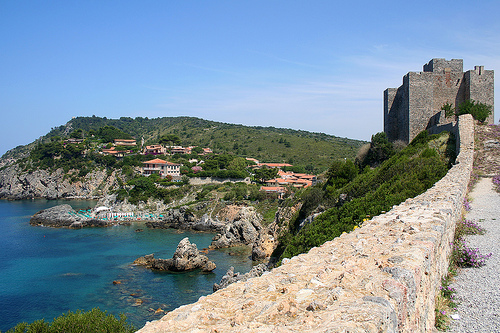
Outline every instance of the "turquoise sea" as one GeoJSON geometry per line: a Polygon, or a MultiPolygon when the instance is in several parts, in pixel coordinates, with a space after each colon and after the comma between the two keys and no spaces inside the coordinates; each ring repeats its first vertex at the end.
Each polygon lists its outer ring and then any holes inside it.
{"type": "Polygon", "coordinates": [[[169,311],[181,305],[194,302],[201,296],[211,293],[213,283],[218,282],[230,266],[235,266],[235,271],[246,272],[252,268],[248,249],[227,249],[209,252],[208,257],[218,266],[212,274],[196,271],[184,273],[162,273],[131,265],[136,258],[146,254],[155,253],[155,257],[171,258],[179,241],[186,236],[201,249],[209,246],[213,234],[207,233],[181,232],[174,230],[149,230],[142,224],[104,228],[92,228],[76,230],[35,227],[29,225],[30,216],[42,209],[69,202],[76,210],[94,206],[96,202],[86,201],[50,201],[42,200],[10,201],[0,200],[0,331],[5,331],[21,322],[30,322],[44,318],[47,322],[67,311],[88,310],[97,307],[115,315],[123,312],[137,329],[149,321],[161,318],[162,314],[158,309],[169,311]],[[121,284],[112,284],[119,280],[121,284]],[[137,228],[145,231],[136,232],[137,228]]]}

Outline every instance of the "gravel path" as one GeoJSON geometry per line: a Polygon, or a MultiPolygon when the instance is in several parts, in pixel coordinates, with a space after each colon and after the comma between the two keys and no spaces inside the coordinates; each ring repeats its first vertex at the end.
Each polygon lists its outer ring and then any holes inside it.
{"type": "Polygon", "coordinates": [[[467,213],[466,218],[477,222],[486,229],[486,234],[466,236],[466,244],[472,248],[478,248],[482,254],[493,254],[486,262],[485,266],[478,268],[465,268],[460,270],[452,285],[457,291],[456,295],[460,303],[457,310],[460,318],[451,322],[451,332],[500,332],[500,209],[500,194],[494,191],[491,178],[481,178],[470,194],[472,201],[471,205],[472,209],[467,213]]]}

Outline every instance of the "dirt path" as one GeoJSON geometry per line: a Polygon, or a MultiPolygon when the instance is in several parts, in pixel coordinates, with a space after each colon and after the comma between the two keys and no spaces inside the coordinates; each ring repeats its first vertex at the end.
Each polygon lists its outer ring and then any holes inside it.
{"type": "MultiPolygon", "coordinates": [[[[471,210],[467,213],[466,218],[474,221],[487,230],[485,235],[472,235],[465,238],[468,248],[478,248],[482,254],[492,253],[485,266],[478,268],[469,268],[461,269],[454,282],[451,286],[457,290],[456,296],[460,303],[456,311],[460,319],[452,320],[450,332],[500,332],[500,194],[495,191],[491,177],[482,177],[469,195],[471,199],[471,210]]],[[[500,126],[476,126],[477,151],[475,161],[475,169],[484,175],[500,175],[500,155],[499,140],[500,126]]]]}
{"type": "Polygon", "coordinates": [[[500,332],[500,212],[500,194],[493,189],[491,178],[482,178],[471,193],[470,196],[473,200],[471,204],[472,210],[467,214],[466,219],[475,220],[481,226],[486,229],[486,234],[466,236],[466,243],[471,248],[478,248],[482,254],[492,253],[491,257],[486,261],[486,265],[479,268],[465,268],[460,270],[452,286],[457,290],[456,294],[460,303],[457,310],[460,319],[451,321],[451,332],[500,332]]]}

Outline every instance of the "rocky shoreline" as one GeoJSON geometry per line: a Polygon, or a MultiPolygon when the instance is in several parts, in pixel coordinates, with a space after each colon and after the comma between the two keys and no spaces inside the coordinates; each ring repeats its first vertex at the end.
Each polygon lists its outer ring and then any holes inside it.
{"type": "Polygon", "coordinates": [[[30,224],[34,226],[40,226],[62,228],[64,227],[74,229],[79,229],[85,227],[107,227],[115,224],[92,218],[87,218],[77,212],[68,204],[64,204],[42,210],[33,215],[30,220],[30,224]]]}
{"type": "Polygon", "coordinates": [[[28,172],[22,170],[18,165],[14,164],[6,167],[0,171],[0,199],[18,200],[40,198],[44,198],[50,200],[68,198],[93,199],[100,197],[114,189],[118,186],[117,178],[122,178],[121,171],[114,171],[110,174],[104,169],[93,171],[73,182],[68,175],[76,174],[78,170],[71,170],[66,174],[62,168],[53,171],[45,170],[36,170],[28,172]]]}
{"type": "MultiPolygon", "coordinates": [[[[238,246],[249,246],[252,250],[252,260],[259,261],[268,259],[272,253],[276,244],[277,232],[272,224],[268,227],[262,226],[262,217],[253,207],[244,205],[228,205],[219,212],[220,216],[212,217],[205,213],[198,219],[195,214],[196,209],[185,206],[173,209],[169,209],[160,202],[148,202],[147,204],[133,205],[125,201],[117,201],[114,195],[102,197],[93,209],[77,212],[68,204],[59,205],[51,208],[45,209],[32,216],[30,224],[36,226],[77,229],[88,227],[105,227],[136,222],[144,222],[147,227],[153,229],[176,229],[216,233],[209,248],[216,249],[238,246]],[[157,210],[150,210],[154,206],[157,210]]],[[[202,204],[198,209],[204,208],[202,204]]]]}

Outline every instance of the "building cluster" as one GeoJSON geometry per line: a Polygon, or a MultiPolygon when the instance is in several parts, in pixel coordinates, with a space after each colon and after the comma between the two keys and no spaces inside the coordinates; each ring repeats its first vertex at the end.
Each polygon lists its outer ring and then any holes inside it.
{"type": "Polygon", "coordinates": [[[315,185],[317,182],[317,178],[315,175],[311,175],[302,173],[286,172],[280,169],[278,172],[278,178],[267,180],[265,186],[261,186],[260,190],[270,194],[270,193],[274,193],[278,194],[278,197],[282,198],[285,194],[287,192],[287,188],[291,187],[296,188],[306,188],[315,185]]]}
{"type": "MultiPolygon", "coordinates": [[[[145,146],[141,152],[141,154],[146,155],[163,155],[186,154],[192,154],[194,146],[185,147],[179,146],[165,146],[158,144],[151,145],[145,146]]],[[[110,155],[118,157],[122,157],[126,154],[132,153],[132,150],[126,149],[122,149],[129,147],[131,148],[137,146],[137,141],[134,139],[115,139],[112,147],[102,149],[100,154],[106,155],[110,155]]],[[[213,153],[212,148],[202,148],[200,155],[205,155],[213,153]]]]}
{"type": "MultiPolygon", "coordinates": [[[[258,160],[253,158],[245,158],[247,160],[255,163],[254,168],[275,168],[279,169],[277,178],[266,181],[266,186],[261,186],[260,190],[270,194],[275,192],[279,197],[283,197],[288,188],[306,188],[315,185],[317,180],[316,176],[302,173],[286,172],[280,169],[286,167],[293,167],[293,165],[286,163],[262,163],[258,160]]],[[[156,158],[143,162],[142,170],[142,174],[146,176],[153,174],[158,174],[162,179],[168,177],[175,181],[180,181],[182,164],[175,163],[158,158],[156,158]]],[[[184,147],[180,146],[165,146],[158,144],[152,144],[144,147],[140,153],[144,155],[154,155],[192,154],[195,146],[184,147]]],[[[126,154],[134,153],[131,148],[138,146],[136,139],[115,139],[112,147],[102,149],[100,154],[122,157],[126,154]]],[[[198,155],[206,155],[214,153],[210,148],[203,148],[198,155]]],[[[74,139],[68,139],[66,143],[79,143],[84,140],[74,139]]],[[[195,158],[189,161],[194,161],[199,162],[195,158]]]]}
{"type": "MultiPolygon", "coordinates": [[[[148,155],[162,155],[185,154],[192,154],[193,150],[196,146],[183,147],[181,146],[173,146],[165,147],[156,143],[155,145],[146,146],[143,151],[143,154],[148,155]]],[[[210,148],[201,148],[203,149],[199,155],[206,155],[214,152],[210,148]]]]}

